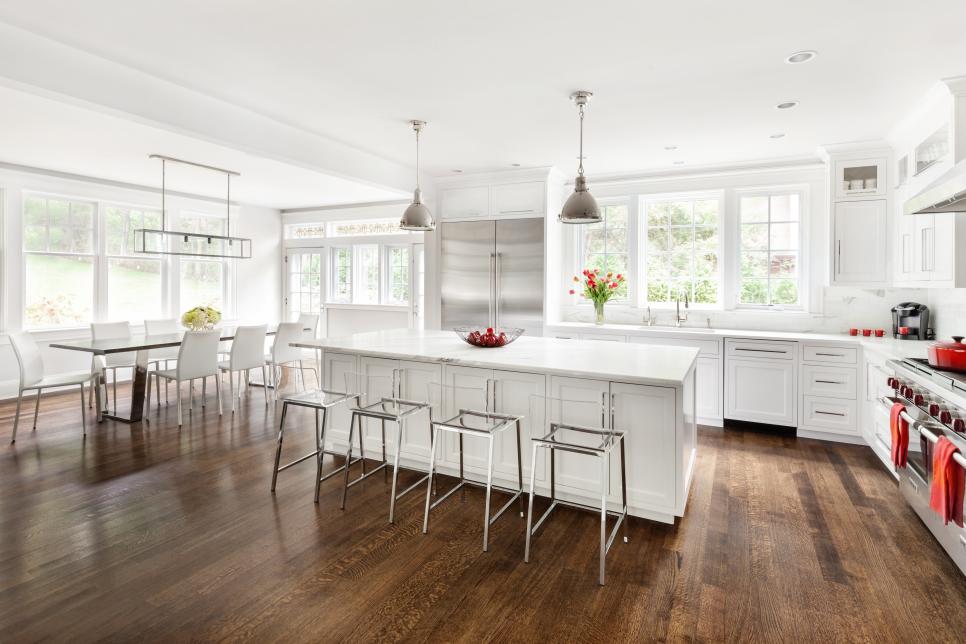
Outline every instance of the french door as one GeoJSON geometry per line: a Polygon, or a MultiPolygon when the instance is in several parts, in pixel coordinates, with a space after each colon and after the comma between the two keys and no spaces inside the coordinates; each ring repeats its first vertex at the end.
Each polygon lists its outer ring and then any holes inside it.
{"type": "Polygon", "coordinates": [[[325,337],[325,319],[323,307],[323,287],[325,275],[325,248],[289,248],[285,255],[286,281],[285,304],[287,320],[296,320],[302,313],[320,315],[320,336],[325,337]]]}

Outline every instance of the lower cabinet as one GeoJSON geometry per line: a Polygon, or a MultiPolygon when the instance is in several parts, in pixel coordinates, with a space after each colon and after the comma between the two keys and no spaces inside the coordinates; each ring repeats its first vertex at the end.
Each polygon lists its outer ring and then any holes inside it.
{"type": "Polygon", "coordinates": [[[696,412],[699,422],[717,424],[721,423],[722,415],[722,399],[723,389],[721,360],[717,358],[698,357],[696,375],[696,412]]]}
{"type": "Polygon", "coordinates": [[[796,376],[797,364],[793,359],[742,358],[727,356],[725,371],[725,418],[794,427],[798,425],[796,376]]]}

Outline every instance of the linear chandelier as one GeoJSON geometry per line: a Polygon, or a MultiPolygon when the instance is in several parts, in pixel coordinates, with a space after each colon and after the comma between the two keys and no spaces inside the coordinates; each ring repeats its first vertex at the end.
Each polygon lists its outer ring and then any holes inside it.
{"type": "Polygon", "coordinates": [[[161,229],[142,228],[134,230],[135,253],[222,258],[245,259],[252,257],[252,246],[251,239],[231,236],[230,220],[230,189],[232,176],[241,176],[238,172],[158,154],[151,154],[148,158],[161,160],[162,170],[161,195],[161,229]],[[170,230],[166,229],[166,162],[192,166],[224,174],[226,178],[226,235],[217,235],[170,230]]]}

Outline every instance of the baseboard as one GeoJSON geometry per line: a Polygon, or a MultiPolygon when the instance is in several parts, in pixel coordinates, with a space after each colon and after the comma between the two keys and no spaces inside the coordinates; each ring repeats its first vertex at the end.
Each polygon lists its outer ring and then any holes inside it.
{"type": "Polygon", "coordinates": [[[697,416],[697,425],[716,427],[724,427],[724,418],[709,418],[697,416]]]}
{"type": "Polygon", "coordinates": [[[800,428],[797,431],[797,437],[804,438],[860,445],[868,445],[862,436],[856,435],[831,433],[824,431],[817,431],[800,428]]]}

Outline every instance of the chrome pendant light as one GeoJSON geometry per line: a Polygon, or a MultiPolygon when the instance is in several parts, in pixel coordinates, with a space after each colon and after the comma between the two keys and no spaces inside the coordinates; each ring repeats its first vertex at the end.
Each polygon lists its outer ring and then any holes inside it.
{"type": "Polygon", "coordinates": [[[416,134],[416,186],[412,203],[405,210],[400,221],[400,228],[404,230],[417,231],[433,231],[435,227],[435,221],[427,206],[422,203],[421,192],[419,185],[419,135],[427,122],[413,119],[410,123],[416,134]]]}
{"type": "Polygon", "coordinates": [[[579,162],[574,191],[566,201],[558,217],[559,222],[567,224],[584,224],[601,222],[600,210],[596,201],[590,193],[587,187],[583,166],[583,131],[584,109],[592,95],[589,91],[575,91],[570,98],[577,104],[579,112],[580,134],[579,162]]]}

